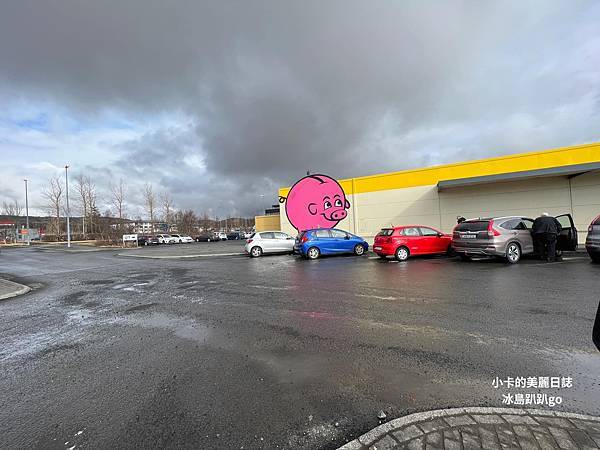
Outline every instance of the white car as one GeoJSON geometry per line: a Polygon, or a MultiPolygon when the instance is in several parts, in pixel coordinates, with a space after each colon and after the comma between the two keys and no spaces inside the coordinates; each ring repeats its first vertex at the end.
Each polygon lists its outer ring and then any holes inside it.
{"type": "Polygon", "coordinates": [[[190,243],[195,241],[189,236],[177,234],[173,234],[172,233],[171,238],[172,243],[190,243]]]}
{"type": "Polygon", "coordinates": [[[172,237],[171,235],[165,234],[157,234],[156,237],[158,238],[159,244],[168,244],[176,242],[172,237]]]}
{"type": "Polygon", "coordinates": [[[293,253],[294,249],[295,239],[291,236],[285,233],[278,231],[266,231],[255,233],[246,241],[245,252],[252,257],[259,257],[263,254],[270,253],[293,253]]]}
{"type": "Polygon", "coordinates": [[[227,235],[225,232],[219,232],[217,235],[217,237],[218,239],[223,241],[224,240],[228,240],[227,235]]]}

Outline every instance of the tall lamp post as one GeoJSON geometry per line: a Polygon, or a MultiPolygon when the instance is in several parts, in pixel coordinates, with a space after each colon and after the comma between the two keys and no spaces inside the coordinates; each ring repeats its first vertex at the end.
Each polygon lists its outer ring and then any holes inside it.
{"type": "Polygon", "coordinates": [[[27,245],[30,245],[31,241],[29,223],[28,201],[28,180],[24,178],[25,188],[25,193],[26,213],[26,220],[27,240],[27,245]]]}
{"type": "Polygon", "coordinates": [[[66,203],[67,225],[67,247],[70,248],[71,246],[71,241],[70,218],[69,196],[68,179],[68,171],[69,165],[65,165],[65,172],[66,194],[66,203]]]}

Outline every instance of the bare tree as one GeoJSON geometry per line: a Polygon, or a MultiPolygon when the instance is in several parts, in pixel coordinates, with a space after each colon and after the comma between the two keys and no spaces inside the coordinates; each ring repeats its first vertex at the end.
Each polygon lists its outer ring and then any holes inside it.
{"type": "Polygon", "coordinates": [[[60,234],[60,219],[62,204],[63,187],[60,177],[56,176],[49,179],[47,186],[42,190],[42,196],[47,200],[47,207],[51,216],[53,217],[53,221],[51,222],[53,234],[58,237],[60,234]]]}
{"type": "Polygon", "coordinates": [[[18,200],[15,200],[11,202],[10,203],[5,201],[4,200],[2,208],[3,210],[3,214],[11,216],[21,216],[22,214],[23,209],[18,200]]]}
{"type": "Polygon", "coordinates": [[[89,177],[80,174],[76,179],[76,190],[79,196],[78,202],[80,206],[82,215],[82,232],[85,238],[87,231],[93,232],[93,217],[96,204],[96,197],[95,186],[89,177]]]}
{"type": "Polygon", "coordinates": [[[160,196],[161,206],[162,204],[163,220],[166,222],[168,229],[173,221],[173,200],[166,191],[160,196]]]}
{"type": "Polygon", "coordinates": [[[112,197],[112,203],[117,213],[119,221],[119,228],[123,228],[122,227],[124,216],[124,208],[125,204],[124,202],[126,189],[126,185],[122,178],[120,179],[118,184],[110,186],[112,197]]]}
{"type": "Polygon", "coordinates": [[[198,219],[194,212],[191,210],[184,211],[176,212],[175,216],[177,227],[178,232],[183,234],[190,235],[195,234],[196,230],[196,226],[198,219]]]}
{"type": "Polygon", "coordinates": [[[151,229],[151,233],[154,234],[155,208],[156,210],[156,198],[153,189],[152,184],[146,183],[144,187],[143,193],[146,210],[148,214],[150,221],[151,229]]]}

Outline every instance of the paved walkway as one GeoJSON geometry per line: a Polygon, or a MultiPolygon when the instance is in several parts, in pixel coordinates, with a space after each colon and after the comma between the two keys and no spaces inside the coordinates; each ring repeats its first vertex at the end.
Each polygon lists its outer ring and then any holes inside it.
{"type": "Polygon", "coordinates": [[[414,414],[390,421],[376,428],[343,446],[338,450],[385,450],[390,449],[455,450],[483,449],[498,450],[505,449],[534,450],[557,449],[600,449],[600,417],[533,409],[479,408],[473,407],[431,411],[414,414]]]}
{"type": "Polygon", "coordinates": [[[31,289],[27,286],[22,285],[11,281],[0,278],[0,300],[1,300],[13,297],[29,292],[31,289]]]}

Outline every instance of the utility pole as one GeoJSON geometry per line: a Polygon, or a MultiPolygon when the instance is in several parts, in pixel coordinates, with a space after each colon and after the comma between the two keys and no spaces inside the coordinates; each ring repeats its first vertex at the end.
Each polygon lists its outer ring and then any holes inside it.
{"type": "Polygon", "coordinates": [[[69,165],[65,165],[65,172],[66,194],[66,203],[67,225],[67,247],[70,248],[71,246],[71,241],[70,218],[69,196],[68,181],[68,171],[69,165]]]}
{"type": "Polygon", "coordinates": [[[30,245],[31,241],[29,223],[28,201],[28,180],[24,179],[25,186],[25,190],[26,210],[26,220],[27,240],[27,245],[30,245]]]}

